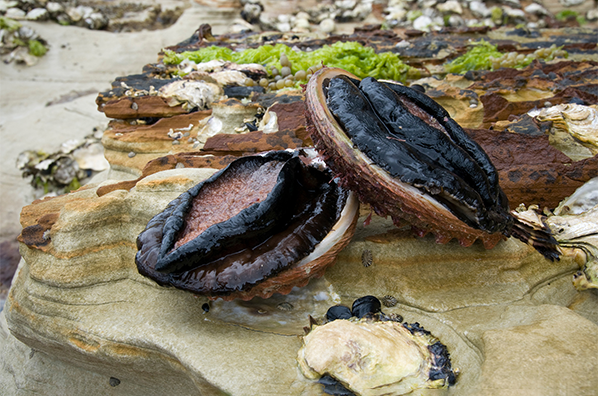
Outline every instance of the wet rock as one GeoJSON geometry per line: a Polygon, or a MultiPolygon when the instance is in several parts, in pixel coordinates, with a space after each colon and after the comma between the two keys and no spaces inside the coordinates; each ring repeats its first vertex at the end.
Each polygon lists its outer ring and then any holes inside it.
{"type": "Polygon", "coordinates": [[[444,3],[438,4],[436,7],[438,11],[443,12],[459,14],[463,14],[463,10],[460,3],[458,1],[454,0],[449,0],[444,3]]]}
{"type": "Polygon", "coordinates": [[[578,359],[584,362],[584,366],[596,368],[597,344],[589,341],[598,337],[596,325],[564,307],[543,305],[533,309],[512,307],[505,311],[505,321],[510,322],[515,318],[519,318],[521,324],[485,331],[481,339],[487,359],[482,366],[482,376],[490,389],[508,381],[526,381],[525,385],[520,385],[527,389],[533,389],[542,393],[551,394],[568,391],[564,384],[560,384],[555,378],[574,378],[577,384],[575,392],[581,395],[591,395],[598,384],[595,377],[584,377],[576,370],[578,359]],[[562,326],[578,329],[575,333],[561,331],[562,326]],[[558,364],[554,365],[550,362],[557,355],[561,356],[558,364]],[[517,348],[507,347],[516,340],[517,348]]]}
{"type": "MultiPolygon", "coordinates": [[[[598,325],[566,307],[577,298],[569,276],[578,265],[569,258],[547,265],[540,255],[518,241],[510,240],[489,251],[478,245],[465,249],[452,242],[438,246],[432,238],[415,239],[375,215],[368,227],[359,226],[355,237],[323,279],[299,293],[239,304],[213,303],[207,313],[202,307],[207,301],[180,290],[159,288],[137,273],[134,264],[135,238],[153,214],[206,174],[185,162],[185,168],[176,169],[176,161],[186,161],[182,156],[171,156],[155,163],[170,164],[171,170],[147,176],[125,190],[117,189],[100,195],[98,186],[89,186],[68,195],[39,201],[23,209],[21,247],[24,258],[0,320],[3,347],[0,352],[7,371],[0,372],[2,383],[14,388],[14,376],[31,389],[37,389],[36,376],[71,384],[70,392],[96,382],[108,388],[110,376],[120,380],[119,388],[129,386],[131,395],[147,394],[148,389],[162,390],[164,373],[177,380],[164,393],[194,394],[222,391],[237,395],[255,394],[255,388],[286,395],[317,393],[321,387],[298,374],[296,358],[308,314],[321,321],[331,304],[349,304],[362,295],[393,296],[397,305],[384,307],[385,314],[401,314],[409,324],[417,322],[440,339],[449,349],[453,366],[461,370],[454,389],[465,394],[472,389],[526,387],[531,377],[554,389],[570,387],[591,386],[595,369],[591,364],[596,346],[586,343],[598,329],[598,325]],[[365,269],[360,260],[365,248],[375,250],[377,263],[365,269]],[[564,359],[583,359],[586,364],[567,361],[566,376],[555,374],[564,359]],[[580,331],[561,332],[562,323],[580,331]],[[293,310],[277,309],[283,302],[293,305],[293,310]],[[515,363],[523,375],[513,375],[515,363]]],[[[48,395],[64,395],[63,388],[47,390],[48,395]]],[[[102,187],[111,187],[113,182],[105,182],[102,187]]]]}
{"type": "Polygon", "coordinates": [[[320,32],[321,31],[325,33],[330,33],[334,31],[336,27],[335,22],[331,19],[327,18],[327,19],[322,20],[319,25],[320,32]]]}
{"type": "Polygon", "coordinates": [[[490,16],[491,12],[489,8],[482,2],[478,1],[473,1],[469,3],[469,7],[474,16],[485,18],[490,16]]]}
{"type": "Polygon", "coordinates": [[[49,17],[48,12],[45,8],[35,8],[33,9],[27,13],[26,18],[26,19],[31,20],[36,20],[40,21],[45,20],[49,17]]]}

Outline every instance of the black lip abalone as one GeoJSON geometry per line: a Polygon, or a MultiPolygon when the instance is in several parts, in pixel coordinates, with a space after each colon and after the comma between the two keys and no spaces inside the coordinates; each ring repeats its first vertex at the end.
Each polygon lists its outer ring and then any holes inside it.
{"type": "Polygon", "coordinates": [[[438,242],[445,243],[456,237],[462,245],[468,246],[479,238],[490,249],[506,236],[514,236],[531,244],[550,260],[558,258],[555,241],[546,230],[532,230],[510,213],[507,198],[498,183],[498,174],[485,152],[464,131],[441,106],[422,93],[393,82],[379,81],[369,77],[361,80],[341,69],[325,68],[313,75],[306,88],[306,116],[312,139],[328,165],[340,180],[340,184],[356,192],[362,201],[370,204],[377,214],[391,217],[398,226],[406,220],[420,237],[431,231],[438,242]]]}
{"type": "Polygon", "coordinates": [[[241,158],[233,162],[226,168],[184,193],[168,205],[165,210],[152,218],[137,240],[138,251],[136,261],[139,272],[164,285],[170,285],[212,298],[231,299],[235,298],[250,299],[255,296],[268,297],[275,292],[287,293],[295,286],[304,286],[312,276],[320,276],[326,266],[334,262],[336,255],[349,241],[353,233],[358,212],[358,202],[351,194],[338,186],[332,179],[329,171],[305,150],[295,152],[281,151],[241,158]]]}

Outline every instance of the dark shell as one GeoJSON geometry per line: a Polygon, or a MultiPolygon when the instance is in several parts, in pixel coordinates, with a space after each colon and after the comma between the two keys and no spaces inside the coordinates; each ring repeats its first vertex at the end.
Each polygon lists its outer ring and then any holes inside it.
{"type": "Polygon", "coordinates": [[[352,311],[352,315],[360,319],[366,316],[375,314],[381,312],[381,304],[379,299],[374,296],[365,296],[355,300],[353,303],[351,311],[352,311]]]}
{"type": "MultiPolygon", "coordinates": [[[[212,298],[221,297],[227,299],[238,298],[249,299],[256,295],[268,298],[273,292],[288,293],[293,286],[306,284],[310,277],[321,275],[323,268],[294,268],[295,264],[302,262],[331,231],[333,227],[340,220],[349,195],[332,180],[330,172],[305,165],[297,152],[278,151],[262,155],[241,158],[203,182],[198,184],[170,203],[164,211],[152,218],[137,240],[138,251],[136,261],[139,272],[163,285],[170,285],[212,298]],[[285,274],[291,267],[296,274],[285,274]]],[[[352,220],[344,236],[319,258],[324,266],[334,261],[336,253],[348,242],[355,226],[352,220]]]]}
{"type": "MultiPolygon", "coordinates": [[[[306,89],[307,118],[312,139],[329,166],[339,177],[342,185],[356,192],[361,200],[370,204],[380,216],[390,215],[398,226],[405,219],[421,237],[431,231],[442,244],[456,237],[463,246],[468,246],[480,238],[488,249],[507,236],[514,236],[527,242],[537,235],[523,229],[510,212],[506,196],[498,184],[498,174],[485,152],[464,131],[441,106],[419,91],[389,81],[378,81],[370,77],[360,80],[344,70],[323,68],[311,78],[306,89]]],[[[538,236],[543,247],[552,243],[549,233],[538,236]]],[[[537,249],[550,258],[555,258],[553,248],[537,249]]]]}
{"type": "Polygon", "coordinates": [[[350,309],[347,307],[343,305],[336,305],[329,308],[326,314],[326,317],[327,321],[332,321],[338,319],[349,319],[353,316],[350,309]]]}

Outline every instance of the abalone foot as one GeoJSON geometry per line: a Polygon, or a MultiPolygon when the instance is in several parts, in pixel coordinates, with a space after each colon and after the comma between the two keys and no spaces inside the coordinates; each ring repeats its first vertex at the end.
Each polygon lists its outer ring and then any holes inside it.
{"type": "Polygon", "coordinates": [[[303,287],[307,285],[312,278],[319,278],[323,276],[327,268],[335,264],[338,253],[348,245],[355,231],[359,215],[357,198],[351,193],[347,200],[347,204],[345,210],[348,212],[342,214],[342,219],[333,227],[336,231],[330,232],[343,234],[339,239],[336,235],[329,235],[329,240],[325,239],[320,243],[321,247],[316,247],[315,254],[319,254],[318,249],[324,250],[328,244],[334,244],[330,248],[319,257],[312,259],[310,255],[291,268],[272,278],[266,280],[246,291],[234,292],[228,295],[212,296],[206,296],[211,300],[216,300],[220,298],[227,302],[238,298],[245,301],[249,301],[255,297],[269,298],[276,293],[284,295],[288,294],[296,287],[303,287]]]}

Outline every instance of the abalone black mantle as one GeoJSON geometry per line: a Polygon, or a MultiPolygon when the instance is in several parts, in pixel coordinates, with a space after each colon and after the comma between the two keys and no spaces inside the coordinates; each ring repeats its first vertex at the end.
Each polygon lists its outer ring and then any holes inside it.
{"type": "Polygon", "coordinates": [[[420,92],[397,84],[379,82],[370,77],[358,82],[343,75],[330,80],[328,87],[327,105],[353,143],[365,154],[392,176],[429,194],[445,206],[461,220],[470,226],[492,233],[510,229],[513,222],[506,197],[498,185],[497,172],[482,149],[466,135],[464,131],[451,119],[443,108],[420,92]],[[420,114],[415,114],[407,107],[410,102],[420,114]]]}
{"type": "Polygon", "coordinates": [[[223,296],[239,291],[244,291],[291,266],[308,255],[328,233],[339,218],[348,194],[332,181],[330,172],[304,165],[297,152],[277,151],[266,154],[240,158],[208,179],[198,184],[168,204],[165,210],[150,220],[146,228],[137,239],[138,252],[136,256],[136,262],[139,272],[163,285],[170,285],[200,294],[212,296],[223,296]],[[247,207],[226,221],[212,225],[196,238],[173,250],[180,233],[185,227],[185,217],[192,205],[193,200],[204,186],[222,177],[232,177],[271,161],[284,162],[274,187],[263,201],[247,207]]]}
{"type": "MultiPolygon", "coordinates": [[[[498,174],[487,155],[477,143],[472,140],[441,106],[419,91],[391,82],[381,82],[370,77],[360,80],[345,74],[333,74],[329,77],[319,80],[328,109],[351,142],[353,146],[389,175],[401,182],[417,189],[433,198],[469,227],[494,235],[513,236],[532,246],[550,260],[558,259],[560,255],[556,241],[547,228],[531,227],[510,212],[507,198],[499,185],[498,174]]],[[[359,191],[359,172],[351,188],[359,191]]],[[[450,228],[445,235],[437,231],[441,238],[451,237],[450,228]]],[[[364,199],[372,204],[377,204],[375,197],[364,199]]],[[[336,168],[333,157],[329,166],[336,168]]],[[[366,190],[359,197],[369,197],[366,190]]],[[[426,224],[422,222],[417,226],[426,228],[426,224]]]]}

